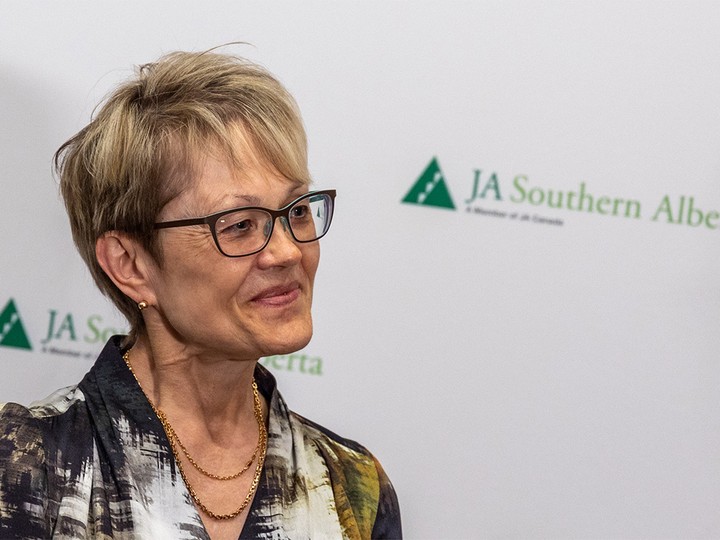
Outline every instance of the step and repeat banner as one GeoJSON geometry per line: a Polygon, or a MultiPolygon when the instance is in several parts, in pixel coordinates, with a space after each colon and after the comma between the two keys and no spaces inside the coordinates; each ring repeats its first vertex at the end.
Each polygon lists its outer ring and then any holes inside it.
{"type": "Polygon", "coordinates": [[[182,2],[129,2],[122,3],[5,1],[0,8],[0,400],[27,403],[80,380],[109,336],[126,330],[126,323],[95,287],[75,250],[50,162],[56,148],[89,121],[94,105],[137,66],[172,50],[202,50],[228,42],[245,42],[225,49],[265,65],[287,85],[302,109],[310,144],[310,166],[317,188],[337,188],[336,222],[325,240],[316,286],[315,337],[303,352],[261,360],[276,374],[289,406],[346,437],[360,441],[378,456],[398,489],[407,538],[720,538],[720,279],[720,4],[713,2],[242,2],[182,2]]]}

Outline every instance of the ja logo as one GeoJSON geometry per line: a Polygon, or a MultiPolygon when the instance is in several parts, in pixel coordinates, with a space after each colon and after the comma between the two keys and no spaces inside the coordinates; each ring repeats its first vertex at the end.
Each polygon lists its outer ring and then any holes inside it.
{"type": "Polygon", "coordinates": [[[434,156],[433,158],[402,201],[405,203],[452,209],[456,209],[448,189],[442,172],[440,168],[437,160],[434,156]]]}
{"type": "Polygon", "coordinates": [[[19,315],[13,299],[10,299],[7,304],[0,313],[0,346],[12,347],[31,350],[32,348],[19,315]]]}

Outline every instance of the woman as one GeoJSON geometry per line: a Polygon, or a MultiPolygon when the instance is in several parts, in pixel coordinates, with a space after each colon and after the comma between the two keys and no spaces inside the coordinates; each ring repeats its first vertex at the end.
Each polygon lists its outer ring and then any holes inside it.
{"type": "Polygon", "coordinates": [[[312,335],[311,307],[313,282],[319,259],[318,241],[331,225],[335,191],[309,192],[305,134],[295,103],[285,89],[265,70],[240,58],[208,53],[174,53],[141,68],[135,78],[117,88],[90,124],[60,148],[55,158],[74,239],[98,286],[130,320],[130,335],[112,337],[83,381],[27,408],[7,403],[0,411],[0,538],[322,538],[400,538],[399,514],[395,492],[379,464],[368,451],[289,411],[276,389],[273,377],[256,362],[260,357],[293,352],[307,345],[312,335]]]}

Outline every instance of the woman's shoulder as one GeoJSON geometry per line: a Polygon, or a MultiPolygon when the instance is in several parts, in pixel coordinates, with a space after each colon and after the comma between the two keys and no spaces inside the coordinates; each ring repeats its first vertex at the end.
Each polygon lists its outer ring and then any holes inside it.
{"type": "Polygon", "coordinates": [[[377,458],[364,446],[355,441],[342,437],[330,430],[304,417],[293,412],[292,415],[304,429],[304,437],[312,441],[322,455],[328,468],[338,510],[341,517],[343,513],[342,505],[346,505],[345,511],[351,513],[361,526],[363,522],[367,528],[363,537],[396,539],[402,537],[399,506],[394,487],[377,458]]]}
{"type": "Polygon", "coordinates": [[[321,441],[344,450],[348,450],[361,455],[369,459],[373,458],[372,454],[366,447],[355,441],[343,437],[323,426],[293,411],[290,413],[303,427],[305,432],[305,436],[312,439],[321,441]]]}
{"type": "Polygon", "coordinates": [[[380,489],[386,486],[392,490],[392,486],[379,461],[365,446],[353,440],[342,437],[329,429],[306,418],[292,411],[291,416],[302,426],[304,438],[313,442],[320,450],[328,465],[343,468],[347,479],[357,478],[377,484],[380,489]]]}
{"type": "Polygon", "coordinates": [[[41,421],[33,415],[29,408],[19,404],[13,402],[0,404],[0,470],[2,474],[0,478],[5,479],[8,474],[8,467],[21,463],[36,462],[41,462],[44,453],[43,446],[43,426],[41,421]]]}
{"type": "Polygon", "coordinates": [[[9,538],[41,538],[46,535],[47,529],[42,509],[47,500],[47,470],[46,466],[47,454],[45,439],[46,430],[42,420],[34,416],[29,408],[16,403],[0,404],[0,529],[10,534],[9,538]]]}
{"type": "Polygon", "coordinates": [[[56,448],[62,439],[69,439],[68,444],[78,443],[75,438],[77,432],[64,437],[62,433],[68,430],[68,426],[76,426],[78,422],[75,414],[69,414],[73,409],[73,405],[84,400],[82,393],[74,386],[61,389],[42,400],[36,401],[27,406],[10,402],[0,404],[0,481],[6,483],[11,472],[16,480],[21,477],[34,476],[37,470],[44,470],[49,453],[56,448]]]}
{"type": "Polygon", "coordinates": [[[6,480],[8,467],[44,462],[47,448],[58,436],[57,431],[62,430],[63,418],[71,409],[74,404],[84,400],[82,392],[73,386],[58,390],[43,400],[36,401],[27,406],[12,402],[0,403],[0,466],[3,474],[2,478],[6,480]]]}
{"type": "Polygon", "coordinates": [[[27,406],[12,402],[0,403],[0,438],[10,437],[18,431],[27,432],[33,431],[38,433],[43,430],[44,426],[68,412],[74,404],[84,401],[84,395],[75,385],[57,390],[42,400],[35,401],[27,406]]]}
{"type": "Polygon", "coordinates": [[[82,393],[75,387],[69,387],[57,391],[46,398],[26,406],[15,403],[0,404],[0,530],[10,534],[9,538],[46,538],[52,522],[48,509],[57,498],[55,491],[61,483],[57,477],[62,475],[62,469],[57,466],[60,459],[73,460],[82,449],[80,432],[85,431],[81,408],[72,406],[84,401],[82,393]]]}

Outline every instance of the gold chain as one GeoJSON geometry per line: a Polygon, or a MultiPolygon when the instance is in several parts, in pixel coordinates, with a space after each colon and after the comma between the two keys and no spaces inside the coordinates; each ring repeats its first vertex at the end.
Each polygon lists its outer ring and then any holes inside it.
{"type": "Polygon", "coordinates": [[[156,407],[144,391],[130,363],[128,350],[123,354],[123,359],[158,418],[166,433],[181,476],[193,500],[200,510],[213,519],[222,520],[232,519],[242,513],[252,499],[258,485],[264,463],[267,446],[267,433],[262,416],[262,410],[260,404],[257,385],[254,379],[252,383],[254,402],[254,410],[256,419],[258,423],[259,437],[258,444],[250,460],[240,472],[227,476],[214,475],[201,468],[189,454],[162,411],[156,407]],[[187,478],[176,445],[175,440],[180,447],[190,463],[204,475],[217,480],[229,480],[238,477],[249,468],[253,461],[257,458],[255,474],[248,493],[240,506],[231,513],[223,514],[218,514],[208,509],[206,505],[202,502],[187,478]]]}
{"type": "Polygon", "coordinates": [[[250,458],[243,468],[238,472],[231,475],[222,476],[214,474],[201,467],[189,453],[172,426],[166,416],[161,410],[157,409],[156,413],[161,421],[166,432],[170,438],[173,438],[187,459],[193,466],[197,470],[204,475],[215,480],[225,481],[237,478],[247,471],[255,460],[261,449],[262,441],[263,440],[262,433],[264,425],[257,387],[255,381],[253,381],[254,412],[258,427],[258,442],[250,458]]]}

